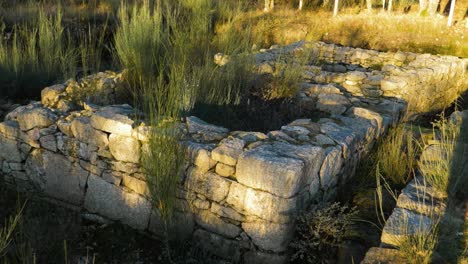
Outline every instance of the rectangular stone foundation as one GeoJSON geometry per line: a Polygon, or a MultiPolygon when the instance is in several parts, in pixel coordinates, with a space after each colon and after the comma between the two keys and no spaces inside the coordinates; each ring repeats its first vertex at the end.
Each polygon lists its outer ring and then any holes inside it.
{"type": "MultiPolygon", "coordinates": [[[[361,98],[362,92],[354,94],[346,89],[346,81],[362,84],[378,79],[374,73],[349,72],[342,76],[324,71],[311,77],[316,83],[306,83],[301,100],[314,103],[313,108],[331,115],[314,122],[309,119],[300,119],[268,133],[233,131],[206,123],[195,117],[189,117],[180,125],[185,134],[183,144],[186,148],[186,163],[177,194],[176,212],[169,228],[172,239],[191,239],[206,250],[225,259],[250,263],[286,263],[288,246],[294,235],[295,217],[314,202],[331,201],[335,198],[338,186],[342,185],[353,175],[358,162],[389,127],[397,122],[405,106],[401,101],[379,95],[375,98],[361,98]],[[320,78],[344,78],[333,81],[334,85],[319,84],[320,78]]],[[[149,128],[138,124],[132,119],[133,109],[127,105],[99,106],[83,102],[78,109],[63,109],[64,101],[71,102],[75,83],[44,88],[41,102],[19,107],[8,115],[5,122],[0,123],[0,163],[5,181],[24,190],[35,192],[80,207],[84,212],[101,216],[156,235],[163,233],[159,214],[149,201],[150,194],[144,171],[140,166],[141,152],[148,140],[149,128]]],[[[114,95],[121,80],[119,74],[107,72],[88,77],[87,82],[97,86],[92,89],[99,91],[109,91],[114,95]]],[[[348,60],[355,62],[346,52],[358,53],[367,58],[359,61],[364,64],[373,59],[360,54],[376,52],[350,49],[341,55],[337,54],[338,47],[318,43],[319,53],[324,58],[343,56],[348,60]]],[[[385,95],[385,83],[390,77],[378,81],[385,95]]],[[[258,55],[274,57],[277,53],[273,50],[258,55]]],[[[404,62],[418,60],[405,53],[404,62]]],[[[267,62],[263,57],[258,64],[267,62]]],[[[393,89],[394,94],[403,90],[393,89]]],[[[84,83],[82,89],[88,89],[84,83]]]]}

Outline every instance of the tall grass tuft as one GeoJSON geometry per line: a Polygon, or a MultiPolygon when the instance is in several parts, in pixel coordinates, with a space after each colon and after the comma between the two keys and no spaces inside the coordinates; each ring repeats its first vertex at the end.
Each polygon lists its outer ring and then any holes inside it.
{"type": "Polygon", "coordinates": [[[379,146],[377,152],[377,161],[380,171],[384,176],[385,178],[390,180],[390,182],[398,186],[403,186],[413,175],[414,170],[417,163],[416,159],[418,154],[418,146],[411,130],[406,128],[404,125],[399,125],[390,131],[389,134],[382,142],[379,146]]]}
{"type": "Polygon", "coordinates": [[[437,144],[431,147],[431,151],[426,151],[422,156],[419,163],[419,167],[427,182],[441,192],[447,194],[454,194],[461,184],[460,180],[464,178],[463,171],[464,166],[463,161],[463,153],[458,153],[457,148],[457,142],[458,144],[461,130],[462,120],[449,121],[442,116],[440,120],[433,123],[434,128],[433,129],[434,138],[438,140],[437,144]]]}

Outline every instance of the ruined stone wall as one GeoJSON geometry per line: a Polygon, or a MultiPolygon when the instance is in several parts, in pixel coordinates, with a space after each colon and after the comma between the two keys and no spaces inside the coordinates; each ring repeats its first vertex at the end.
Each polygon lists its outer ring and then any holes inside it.
{"type": "MultiPolygon", "coordinates": [[[[300,105],[329,115],[318,120],[299,119],[267,133],[234,131],[208,124],[195,117],[187,117],[180,125],[184,135],[182,144],[186,146],[186,165],[178,188],[175,218],[169,232],[181,239],[191,239],[207,250],[223,258],[250,263],[285,263],[286,249],[294,234],[295,217],[311,203],[334,199],[338,187],[354,174],[358,161],[390,126],[396,123],[405,107],[405,102],[381,96],[374,97],[352,92],[335,81],[325,84],[317,78],[339,75],[318,69],[319,73],[304,72],[305,81],[298,95],[300,105]]],[[[6,182],[27,191],[36,192],[75,207],[94,220],[105,219],[122,222],[135,228],[158,235],[162,232],[161,220],[151,204],[145,173],[140,165],[141,153],[147,143],[149,128],[138,122],[133,108],[118,101],[122,83],[122,74],[107,72],[87,77],[78,82],[71,81],[43,89],[41,101],[17,108],[0,123],[0,161],[2,174],[6,182]]],[[[370,78],[369,72],[352,71],[344,74],[344,79],[360,83],[370,78]]],[[[277,49],[272,49],[257,56],[274,58],[277,49]]],[[[273,64],[263,59],[258,60],[261,69],[262,63],[273,64]]],[[[305,69],[317,69],[314,65],[305,69]]],[[[297,50],[294,45],[288,49],[297,50]]]]}
{"type": "Polygon", "coordinates": [[[266,69],[265,64],[273,65],[281,59],[282,54],[298,54],[298,56],[310,55],[312,65],[305,66],[304,78],[316,83],[334,83],[344,88],[354,96],[364,97],[370,100],[377,100],[382,97],[400,98],[409,104],[409,116],[416,116],[422,113],[438,111],[450,105],[464,92],[468,91],[468,59],[462,59],[452,56],[441,56],[426,54],[420,54],[408,52],[382,52],[357,48],[346,47],[320,42],[309,43],[299,42],[283,48],[276,47],[272,50],[264,50],[256,55],[257,62],[262,65],[261,69],[266,69]]]}

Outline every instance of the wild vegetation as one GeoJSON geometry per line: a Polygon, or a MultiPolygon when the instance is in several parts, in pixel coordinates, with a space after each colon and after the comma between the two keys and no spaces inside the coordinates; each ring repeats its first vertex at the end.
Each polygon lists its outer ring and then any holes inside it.
{"type": "MultiPolygon", "coordinates": [[[[253,98],[269,101],[288,99],[296,94],[301,74],[299,70],[305,62],[288,61],[275,72],[263,91],[253,91],[252,59],[246,53],[275,44],[285,44],[300,40],[320,40],[348,46],[395,51],[399,50],[468,57],[468,47],[463,8],[457,9],[455,26],[446,27],[446,19],[431,15],[428,10],[413,11],[418,5],[413,1],[399,1],[386,8],[368,1],[366,6],[360,1],[340,1],[340,7],[330,1],[300,1],[300,11],[296,11],[298,1],[271,1],[264,11],[264,2],[199,0],[124,1],[112,0],[46,0],[40,1],[18,0],[0,1],[0,95],[13,98],[38,96],[40,89],[59,80],[75,78],[109,68],[124,70],[136,109],[144,113],[146,123],[152,127],[150,139],[145,147],[142,163],[147,175],[154,204],[165,221],[166,233],[175,203],[175,195],[185,150],[177,143],[180,139],[179,122],[183,117],[207,106],[231,106],[246,104],[253,98]],[[227,54],[230,62],[223,65],[216,64],[212,58],[217,53],[227,54]],[[335,17],[330,13],[335,8],[335,17]]],[[[460,128],[449,124],[443,119],[435,124],[437,130],[432,137],[441,140],[439,151],[444,158],[435,161],[417,163],[422,143],[417,141],[412,129],[402,125],[395,128],[378,145],[371,155],[367,180],[377,174],[377,184],[380,189],[377,199],[381,204],[383,199],[381,177],[389,183],[388,192],[396,196],[395,189],[401,189],[413,176],[417,165],[426,176],[427,181],[443,192],[460,193],[462,180],[454,175],[463,175],[456,151],[460,128]]],[[[293,243],[294,259],[315,264],[322,251],[334,250],[342,241],[345,230],[357,214],[355,210],[333,204],[300,217],[299,239],[293,243]]],[[[405,255],[415,257],[414,263],[427,263],[440,242],[439,229],[435,228],[429,235],[423,234],[412,237],[401,245],[405,255]]],[[[0,232],[0,256],[8,244],[21,214],[17,213],[0,232]]],[[[166,251],[171,262],[171,250],[166,240],[166,251]]],[[[381,211],[383,220],[389,215],[381,211]]]]}

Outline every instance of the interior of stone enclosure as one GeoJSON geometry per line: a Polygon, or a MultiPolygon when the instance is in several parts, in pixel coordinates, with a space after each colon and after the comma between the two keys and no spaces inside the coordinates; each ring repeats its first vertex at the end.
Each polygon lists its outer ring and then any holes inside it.
{"type": "MultiPolygon", "coordinates": [[[[275,130],[261,132],[229,130],[220,126],[210,124],[194,116],[186,117],[179,127],[184,133],[182,144],[187,147],[187,161],[178,186],[176,212],[171,229],[177,239],[192,239],[200,243],[203,248],[223,258],[250,263],[283,263],[287,260],[286,251],[294,233],[295,216],[315,201],[334,200],[339,187],[352,177],[359,160],[364,157],[376,140],[385,134],[389,127],[396,124],[405,111],[409,117],[438,110],[453,102],[468,86],[466,75],[468,61],[454,57],[400,52],[390,53],[336,46],[332,44],[299,42],[285,47],[276,47],[254,54],[257,74],[272,74],[284,56],[310,56],[311,63],[304,66],[301,87],[291,103],[310,113],[323,113],[319,118],[313,119],[306,115],[282,125],[275,130]]],[[[2,174],[6,182],[26,191],[37,192],[83,211],[93,220],[106,219],[120,221],[132,227],[158,235],[162,233],[160,217],[149,202],[149,192],[144,173],[140,165],[142,152],[148,143],[149,128],[139,121],[132,106],[120,101],[123,83],[122,73],[106,72],[45,88],[41,95],[41,101],[22,106],[9,113],[0,125],[0,158],[2,174]]]]}

